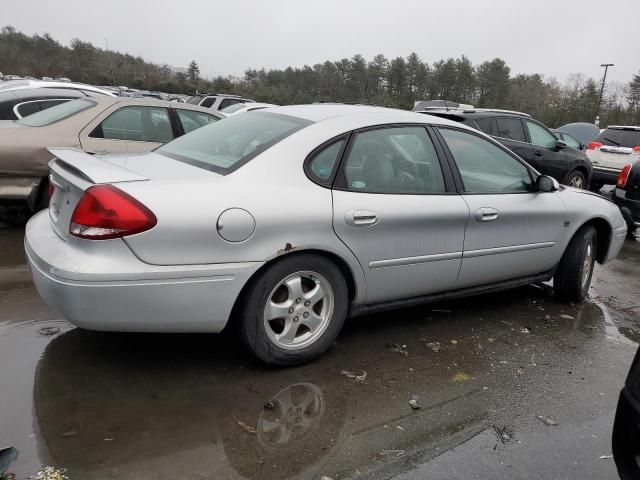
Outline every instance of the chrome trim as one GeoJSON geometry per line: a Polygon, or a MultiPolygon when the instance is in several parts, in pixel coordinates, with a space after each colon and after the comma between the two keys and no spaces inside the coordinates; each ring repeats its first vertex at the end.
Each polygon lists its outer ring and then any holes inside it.
{"type": "Polygon", "coordinates": [[[411,257],[406,257],[373,261],[368,264],[369,268],[373,269],[378,268],[401,266],[433,262],[457,259],[463,258],[462,252],[452,252],[448,253],[444,253],[411,257]]]}
{"type": "Polygon", "coordinates": [[[471,258],[489,255],[495,255],[505,253],[524,251],[545,248],[549,248],[554,246],[556,242],[539,242],[541,243],[525,244],[491,248],[465,251],[463,254],[463,258],[471,258]]]}

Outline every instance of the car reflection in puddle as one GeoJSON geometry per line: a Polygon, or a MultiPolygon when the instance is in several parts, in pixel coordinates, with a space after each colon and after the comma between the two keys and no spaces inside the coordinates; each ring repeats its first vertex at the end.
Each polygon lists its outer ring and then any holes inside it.
{"type": "Polygon", "coordinates": [[[252,360],[234,341],[223,335],[174,335],[106,334],[73,329],[52,339],[37,367],[34,394],[41,462],[66,468],[71,479],[118,479],[235,478],[263,479],[343,477],[401,471],[418,458],[424,462],[485,431],[517,431],[520,420],[556,409],[559,382],[567,383],[567,365],[572,365],[571,382],[582,385],[601,374],[593,363],[581,361],[586,354],[594,358],[608,346],[602,310],[594,302],[573,306],[556,303],[543,288],[529,288],[457,302],[454,308],[448,305],[400,310],[350,321],[332,349],[313,363],[290,369],[271,369],[252,360]],[[368,373],[363,380],[343,374],[345,370],[368,373]],[[416,395],[422,408],[414,411],[407,402],[416,395]]]}

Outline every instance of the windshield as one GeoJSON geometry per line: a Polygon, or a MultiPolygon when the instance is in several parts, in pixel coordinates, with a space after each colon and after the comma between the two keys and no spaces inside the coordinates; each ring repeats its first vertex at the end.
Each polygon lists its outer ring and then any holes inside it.
{"type": "Polygon", "coordinates": [[[16,121],[16,123],[27,126],[38,127],[49,125],[67,118],[96,105],[96,102],[86,99],[78,99],[76,100],[72,100],[44,110],[40,111],[16,121]]]}
{"type": "Polygon", "coordinates": [[[595,140],[605,145],[612,146],[631,148],[638,146],[640,146],[640,130],[630,129],[606,128],[595,140]]]}
{"type": "Polygon", "coordinates": [[[157,149],[156,152],[180,161],[196,166],[224,174],[229,173],[296,131],[312,123],[302,119],[285,115],[263,112],[251,112],[228,118],[203,127],[176,139],[157,149]]]}

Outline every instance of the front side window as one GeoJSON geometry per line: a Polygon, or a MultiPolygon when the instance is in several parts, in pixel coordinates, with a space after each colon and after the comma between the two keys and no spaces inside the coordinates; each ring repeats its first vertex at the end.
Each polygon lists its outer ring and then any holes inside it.
{"type": "Polygon", "coordinates": [[[548,148],[555,148],[557,140],[555,136],[550,132],[543,127],[536,123],[530,121],[526,121],[527,127],[532,144],[548,148]]]}
{"type": "Polygon", "coordinates": [[[18,124],[37,127],[46,126],[70,117],[90,108],[94,107],[96,103],[87,99],[75,99],[38,112],[16,121],[18,124]]]}
{"type": "Polygon", "coordinates": [[[378,129],[357,134],[345,164],[344,177],[347,190],[374,193],[401,194],[425,194],[444,193],[446,189],[442,170],[435,149],[425,128],[410,126],[378,129]]]}
{"type": "Polygon", "coordinates": [[[163,143],[173,140],[173,133],[167,109],[162,107],[131,106],[121,108],[112,113],[91,132],[89,137],[96,138],[163,143]]]}
{"type": "Polygon", "coordinates": [[[579,141],[570,135],[564,133],[560,133],[561,139],[570,147],[575,149],[580,150],[582,146],[579,141]]]}
{"type": "Polygon", "coordinates": [[[218,120],[217,117],[202,112],[180,109],[176,109],[180,121],[183,127],[184,133],[188,133],[201,127],[218,120]]]}
{"type": "Polygon", "coordinates": [[[497,136],[507,139],[515,140],[517,141],[526,142],[526,138],[523,126],[521,120],[518,118],[502,117],[496,119],[497,124],[498,132],[497,136]]]}
{"type": "Polygon", "coordinates": [[[512,193],[529,192],[533,190],[533,184],[528,170],[525,166],[503,150],[487,140],[476,135],[451,129],[439,128],[441,133],[455,161],[463,181],[465,192],[472,193],[512,193]]]}
{"type": "Polygon", "coordinates": [[[296,131],[312,123],[307,120],[286,115],[263,112],[249,112],[244,114],[230,117],[222,121],[215,122],[178,138],[156,150],[156,152],[177,160],[196,166],[224,174],[229,173],[296,131]]]}

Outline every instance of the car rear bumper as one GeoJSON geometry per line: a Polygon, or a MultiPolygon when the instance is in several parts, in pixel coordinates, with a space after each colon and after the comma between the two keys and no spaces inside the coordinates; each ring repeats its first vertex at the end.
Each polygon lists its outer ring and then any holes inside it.
{"type": "Polygon", "coordinates": [[[48,304],[75,325],[92,330],[146,332],[219,332],[225,327],[236,299],[249,278],[263,263],[253,262],[201,265],[159,266],[147,264],[137,259],[122,240],[91,241],[72,238],[63,241],[51,227],[47,210],[34,215],[26,226],[25,249],[29,265],[37,291],[48,304]]]}
{"type": "Polygon", "coordinates": [[[593,184],[598,183],[607,184],[611,185],[616,183],[620,170],[618,169],[603,167],[593,166],[593,169],[591,183],[593,184]]]}
{"type": "Polygon", "coordinates": [[[0,176],[0,203],[4,204],[8,204],[22,201],[26,201],[36,195],[41,179],[33,177],[12,177],[0,176]]]}
{"type": "Polygon", "coordinates": [[[640,402],[631,395],[625,386],[620,395],[615,418],[612,443],[614,458],[621,480],[640,479],[640,402]]]}
{"type": "Polygon", "coordinates": [[[613,198],[614,202],[619,206],[626,221],[635,224],[636,227],[640,227],[640,200],[630,199],[626,198],[626,191],[616,187],[613,198]]]}

